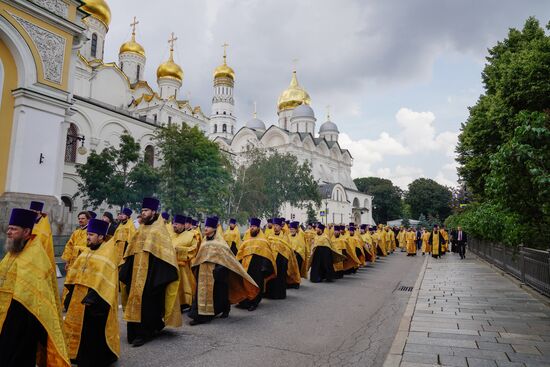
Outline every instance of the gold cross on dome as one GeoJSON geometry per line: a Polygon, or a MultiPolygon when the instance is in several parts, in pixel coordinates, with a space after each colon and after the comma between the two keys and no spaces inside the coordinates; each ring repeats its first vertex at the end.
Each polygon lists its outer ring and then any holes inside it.
{"type": "Polygon", "coordinates": [[[170,48],[172,52],[174,48],[174,42],[178,40],[177,36],[176,38],[173,32],[171,33],[171,37],[168,41],[169,45],[170,43],[170,48]]]}
{"type": "Polygon", "coordinates": [[[132,34],[135,35],[136,27],[137,24],[139,24],[139,20],[138,22],[136,16],[133,17],[133,21],[130,25],[132,28],[132,34]]]}
{"type": "Polygon", "coordinates": [[[227,47],[230,45],[228,44],[226,42],[220,46],[224,48],[224,58],[226,58],[227,54],[227,47]]]}
{"type": "Polygon", "coordinates": [[[294,58],[292,61],[293,69],[293,71],[296,71],[297,69],[297,65],[299,60],[298,58],[294,58]]]}
{"type": "Polygon", "coordinates": [[[330,120],[330,105],[328,105],[326,106],[327,114],[327,120],[330,120]]]}

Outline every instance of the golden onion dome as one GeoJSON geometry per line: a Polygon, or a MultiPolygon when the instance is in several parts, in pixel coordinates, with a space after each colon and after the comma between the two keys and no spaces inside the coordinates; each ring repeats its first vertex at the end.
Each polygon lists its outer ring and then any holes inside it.
{"type": "Polygon", "coordinates": [[[183,79],[184,73],[181,67],[174,62],[173,57],[173,49],[170,49],[170,55],[169,60],[161,64],[157,69],[157,79],[166,78],[170,78],[178,80],[181,82],[183,79]]]}
{"type": "Polygon", "coordinates": [[[310,105],[311,101],[309,94],[299,85],[296,75],[296,71],[293,71],[292,79],[288,88],[281,93],[278,100],[278,110],[281,111],[285,110],[292,109],[302,104],[310,105]]]}
{"type": "Polygon", "coordinates": [[[225,77],[229,78],[233,80],[235,79],[235,73],[233,69],[226,64],[225,57],[224,59],[224,63],[215,68],[214,73],[213,72],[214,79],[219,78],[225,77]]]}
{"type": "Polygon", "coordinates": [[[92,16],[100,21],[101,21],[108,29],[111,21],[111,12],[109,7],[107,3],[103,0],[84,0],[84,5],[80,8],[92,16]]]}
{"type": "Polygon", "coordinates": [[[119,54],[126,53],[126,52],[135,53],[140,55],[145,56],[145,52],[144,48],[140,44],[135,41],[135,33],[132,33],[132,39],[122,44],[119,51],[119,54]]]}
{"type": "Polygon", "coordinates": [[[219,78],[224,78],[224,77],[232,79],[234,81],[235,77],[235,73],[233,69],[227,65],[226,58],[227,60],[226,50],[227,44],[224,44],[224,48],[223,63],[214,69],[213,75],[214,79],[219,78]]]}

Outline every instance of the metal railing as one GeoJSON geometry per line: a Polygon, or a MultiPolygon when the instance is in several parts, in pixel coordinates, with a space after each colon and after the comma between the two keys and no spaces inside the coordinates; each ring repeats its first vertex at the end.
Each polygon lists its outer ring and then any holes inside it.
{"type": "Polygon", "coordinates": [[[504,245],[471,238],[468,242],[468,249],[485,260],[517,278],[546,296],[550,296],[550,250],[541,250],[523,247],[521,245],[516,248],[510,247],[504,245]]]}

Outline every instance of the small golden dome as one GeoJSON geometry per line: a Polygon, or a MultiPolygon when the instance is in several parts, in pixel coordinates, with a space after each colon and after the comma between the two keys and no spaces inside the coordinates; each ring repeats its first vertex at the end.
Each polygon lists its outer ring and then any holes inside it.
{"type": "Polygon", "coordinates": [[[84,0],[84,4],[81,9],[91,14],[91,16],[99,20],[108,28],[110,24],[111,20],[111,12],[109,7],[107,3],[103,0],[84,0]]]}
{"type": "Polygon", "coordinates": [[[224,48],[223,60],[223,64],[215,68],[213,74],[214,79],[219,78],[224,78],[224,77],[232,79],[234,81],[235,77],[235,73],[233,69],[227,65],[226,58],[227,60],[227,52],[226,52],[228,44],[224,43],[225,44],[221,46],[224,48]]]}
{"type": "Polygon", "coordinates": [[[235,73],[233,69],[226,64],[225,57],[224,59],[224,63],[221,65],[215,68],[214,73],[213,72],[214,79],[219,78],[225,77],[229,78],[233,80],[235,79],[235,73]]]}
{"type": "Polygon", "coordinates": [[[157,79],[166,78],[170,78],[178,80],[181,82],[183,79],[184,73],[181,67],[174,62],[173,57],[173,49],[170,49],[170,55],[169,60],[161,64],[157,69],[157,79]]]}
{"type": "Polygon", "coordinates": [[[135,40],[135,35],[133,32],[131,40],[126,42],[122,44],[120,48],[119,53],[120,54],[128,52],[135,53],[140,55],[145,56],[145,51],[143,47],[138,43],[135,40]]]}
{"type": "Polygon", "coordinates": [[[299,85],[296,75],[296,71],[293,71],[292,79],[288,88],[282,92],[278,100],[278,110],[281,111],[285,110],[292,109],[302,104],[310,105],[311,101],[309,94],[299,85]]]}

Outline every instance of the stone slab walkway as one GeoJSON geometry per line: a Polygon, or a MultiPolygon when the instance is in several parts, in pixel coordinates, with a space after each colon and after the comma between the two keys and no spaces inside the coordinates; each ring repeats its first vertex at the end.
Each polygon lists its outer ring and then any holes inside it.
{"type": "Polygon", "coordinates": [[[424,267],[419,276],[384,367],[419,367],[430,366],[491,367],[550,366],[550,308],[544,297],[536,295],[521,288],[520,284],[470,254],[462,261],[457,254],[449,253],[441,259],[427,258],[424,267]]]}

